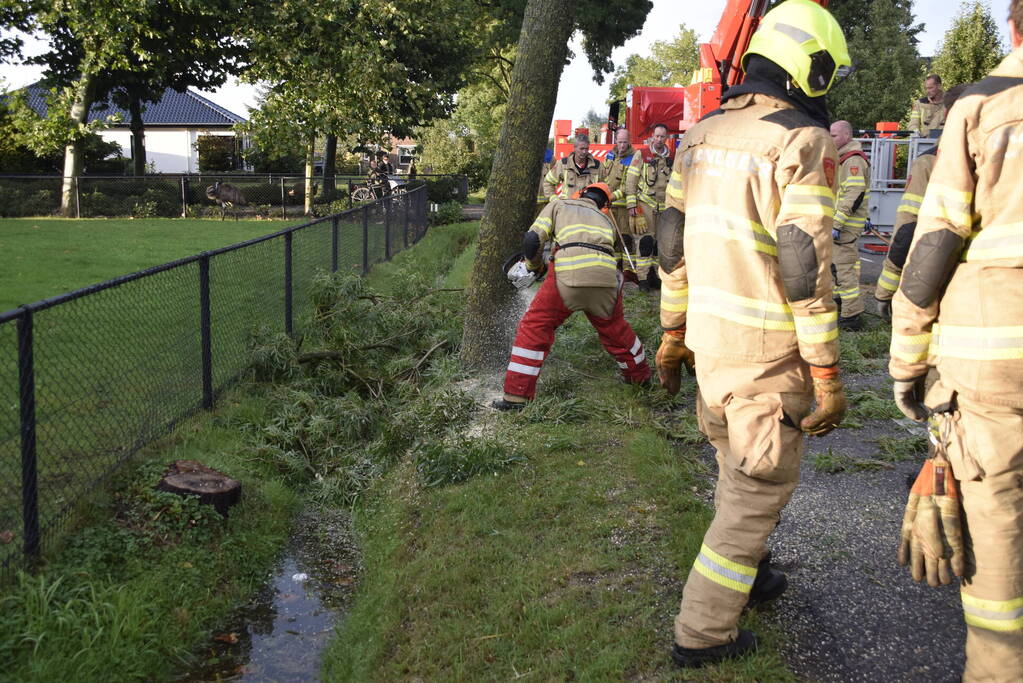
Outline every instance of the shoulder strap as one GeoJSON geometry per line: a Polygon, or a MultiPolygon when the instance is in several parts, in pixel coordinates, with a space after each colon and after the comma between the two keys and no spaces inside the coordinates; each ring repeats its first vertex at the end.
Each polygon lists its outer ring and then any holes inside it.
{"type": "Polygon", "coordinates": [[[864,162],[869,164],[869,161],[865,154],[860,150],[854,150],[843,154],[840,158],[840,164],[843,163],[854,156],[858,156],[862,158],[864,162]]]}

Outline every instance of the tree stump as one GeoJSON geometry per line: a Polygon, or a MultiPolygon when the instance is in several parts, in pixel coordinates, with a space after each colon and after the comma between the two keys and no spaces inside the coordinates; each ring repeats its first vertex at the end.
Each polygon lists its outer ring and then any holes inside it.
{"type": "Polygon", "coordinates": [[[212,505],[222,516],[228,516],[228,509],[240,500],[241,492],[241,483],[194,460],[178,460],[171,464],[165,474],[156,486],[157,490],[165,491],[179,495],[197,495],[200,503],[212,505]]]}

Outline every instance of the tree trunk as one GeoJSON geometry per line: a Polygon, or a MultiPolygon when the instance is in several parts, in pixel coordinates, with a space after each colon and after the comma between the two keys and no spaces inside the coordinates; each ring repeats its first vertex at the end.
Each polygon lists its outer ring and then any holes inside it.
{"type": "Polygon", "coordinates": [[[322,185],[323,198],[327,201],[333,201],[335,190],[336,160],[337,144],[337,136],[333,134],[327,134],[325,141],[325,145],[322,174],[322,185]]]}
{"type": "Polygon", "coordinates": [[[241,496],[241,483],[194,460],[179,460],[172,463],[156,486],[157,490],[165,491],[182,496],[194,495],[198,497],[200,503],[212,505],[222,516],[227,516],[229,508],[237,503],[241,496]]]}
{"type": "Polygon", "coordinates": [[[314,173],[314,157],[315,135],[310,135],[307,144],[305,165],[304,208],[305,215],[309,215],[312,213],[314,173]]]}
{"type": "Polygon", "coordinates": [[[129,107],[130,119],[130,127],[132,138],[133,175],[138,176],[146,175],[146,162],[147,164],[145,145],[144,126],[142,118],[142,109],[141,100],[136,97],[132,97],[129,107]]]}
{"type": "MultiPolygon", "coordinates": [[[[76,135],[72,141],[65,147],[65,157],[63,174],[60,211],[62,215],[68,217],[75,216],[77,212],[77,204],[78,178],[82,171],[83,162],[81,137],[76,135]]],[[[88,73],[82,75],[76,86],[75,98],[70,111],[71,121],[78,126],[84,125],[88,118],[88,113],[92,105],[96,83],[96,76],[88,73]]]]}
{"type": "Polygon", "coordinates": [[[468,295],[461,354],[465,364],[479,367],[505,357],[508,351],[499,341],[503,339],[502,328],[507,326],[506,314],[513,292],[502,271],[503,261],[520,248],[523,233],[530,225],[535,205],[535,196],[562,73],[574,24],[575,6],[570,0],[528,0],[519,40],[507,107],[491,172],[468,295]]]}

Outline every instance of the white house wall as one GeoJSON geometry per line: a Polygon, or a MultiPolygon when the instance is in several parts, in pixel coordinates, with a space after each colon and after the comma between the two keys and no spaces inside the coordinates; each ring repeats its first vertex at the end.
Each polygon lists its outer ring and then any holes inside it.
{"type": "MultiPolygon", "coordinates": [[[[198,173],[198,155],[194,145],[199,135],[221,135],[233,137],[234,133],[230,131],[199,129],[195,128],[154,128],[145,129],[145,139],[147,164],[151,164],[155,173],[198,173]]],[[[123,129],[108,129],[100,132],[101,138],[121,145],[124,156],[131,156],[131,132],[123,129]]]]}

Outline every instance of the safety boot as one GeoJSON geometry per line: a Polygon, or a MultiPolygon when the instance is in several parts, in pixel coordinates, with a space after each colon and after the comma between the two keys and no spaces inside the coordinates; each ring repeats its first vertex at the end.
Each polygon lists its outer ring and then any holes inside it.
{"type": "Polygon", "coordinates": [[[746,607],[751,609],[776,599],[787,589],[787,576],[782,572],[770,567],[771,554],[769,551],[758,564],[757,572],[751,589],[746,607]]]}
{"type": "Polygon", "coordinates": [[[678,666],[684,668],[696,668],[730,659],[737,658],[757,649],[757,640],[755,635],[751,630],[740,629],[736,639],[726,644],[704,648],[686,648],[675,644],[671,653],[671,657],[678,666]]]}
{"type": "Polygon", "coordinates": [[[500,411],[511,411],[522,410],[528,404],[525,402],[519,402],[509,401],[503,398],[494,400],[491,404],[492,407],[500,411]]]}
{"type": "Polygon", "coordinates": [[[839,318],[838,324],[839,330],[850,331],[860,331],[863,327],[863,323],[862,314],[856,314],[856,315],[844,318],[839,318]]]}

